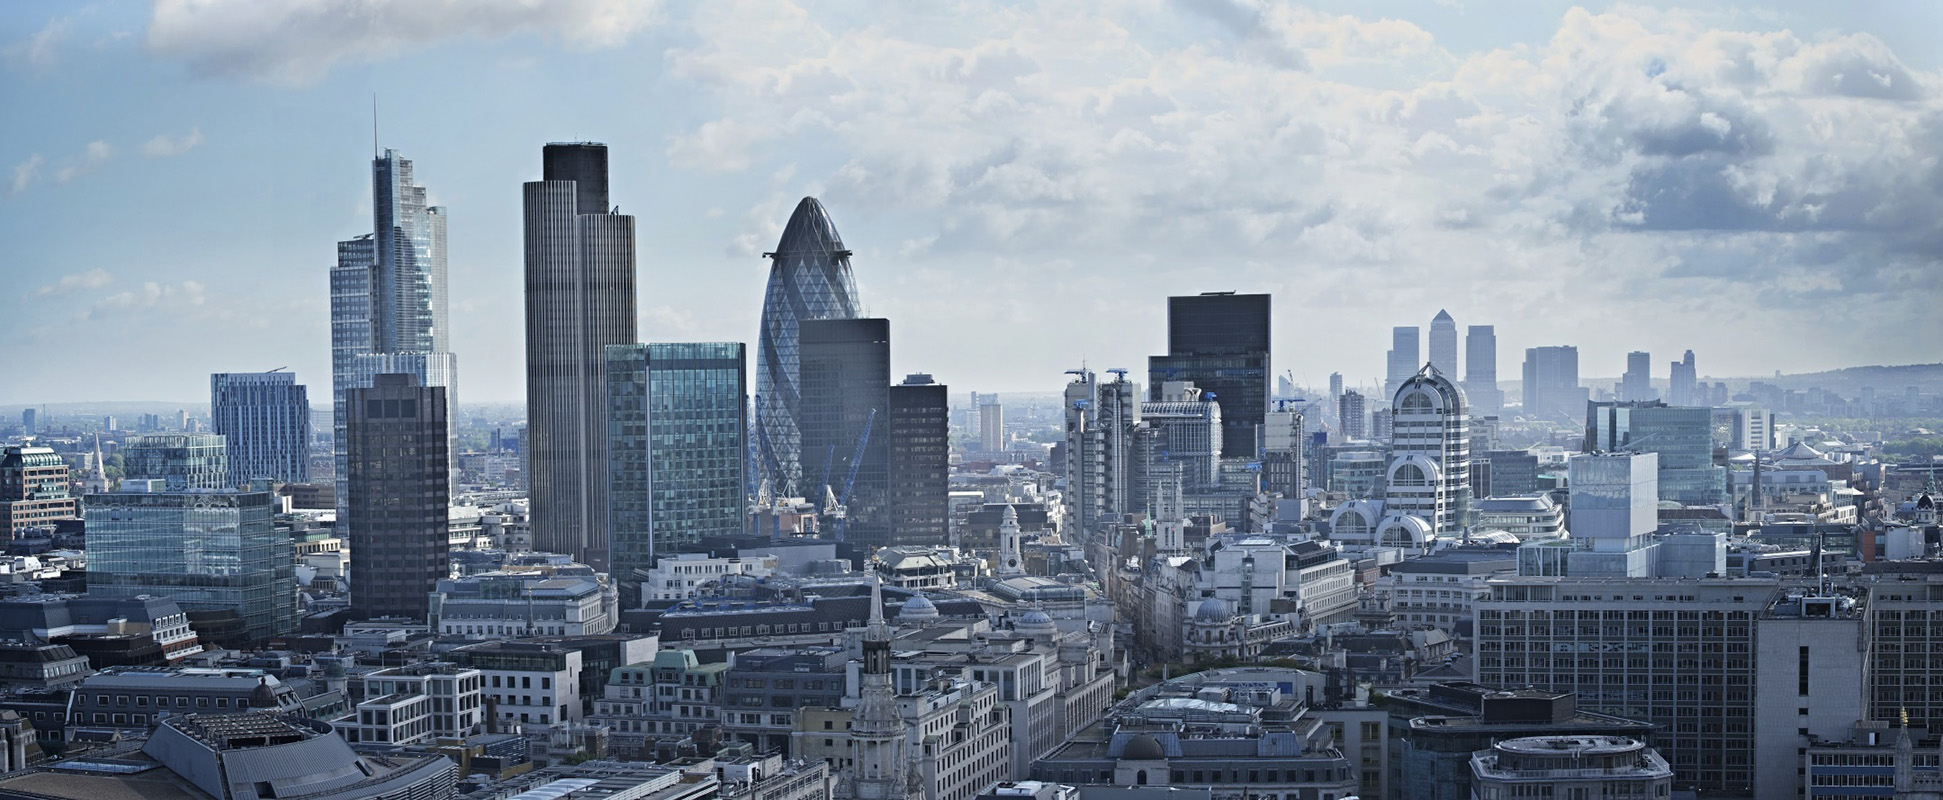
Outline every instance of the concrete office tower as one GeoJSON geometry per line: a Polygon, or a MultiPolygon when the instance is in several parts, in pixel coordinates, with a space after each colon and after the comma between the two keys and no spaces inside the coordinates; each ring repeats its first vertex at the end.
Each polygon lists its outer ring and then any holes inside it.
{"type": "Polygon", "coordinates": [[[1440,309],[1430,325],[1428,336],[1429,362],[1437,367],[1439,371],[1454,380],[1459,374],[1457,325],[1447,311],[1440,309]]]}
{"type": "Polygon", "coordinates": [[[429,613],[429,597],[441,578],[449,577],[448,510],[450,505],[447,403],[444,387],[421,385],[414,374],[377,375],[373,386],[347,391],[349,476],[351,617],[356,620],[392,616],[424,620],[429,613]]]}
{"type": "Polygon", "coordinates": [[[1527,349],[1523,366],[1523,416],[1533,418],[1577,420],[1589,398],[1589,392],[1579,385],[1578,352],[1575,346],[1548,346],[1527,349]]]}
{"type": "Polygon", "coordinates": [[[809,452],[802,443],[800,428],[800,325],[809,320],[856,318],[861,308],[847,250],[823,206],[814,198],[804,197],[792,214],[774,252],[766,254],[772,261],[760,324],[757,359],[756,442],[760,480],[768,482],[776,496],[804,496],[822,490],[820,476],[804,474],[804,469],[819,469],[823,454],[809,452]]]}
{"type": "Polygon", "coordinates": [[[1658,455],[1658,498],[1692,506],[1716,505],[1723,502],[1727,468],[1714,465],[1713,413],[1711,408],[1672,406],[1660,403],[1631,403],[1589,402],[1584,448],[1585,452],[1650,452],[1658,455]]]}
{"type": "Polygon", "coordinates": [[[1358,391],[1350,390],[1343,393],[1338,400],[1338,414],[1341,434],[1346,439],[1369,439],[1369,418],[1366,398],[1358,391]]]}
{"type": "Polygon", "coordinates": [[[1304,496],[1305,482],[1305,417],[1295,402],[1279,401],[1276,408],[1267,413],[1260,451],[1263,491],[1281,494],[1284,498],[1299,499],[1304,496]]]}
{"type": "Polygon", "coordinates": [[[543,179],[523,185],[526,306],[526,362],[530,453],[528,457],[533,545],[536,550],[562,553],[605,572],[609,567],[605,346],[637,342],[635,221],[610,204],[606,145],[595,143],[553,143],[543,149],[543,179]]]}
{"type": "Polygon", "coordinates": [[[1496,364],[1497,360],[1497,344],[1494,325],[1473,325],[1468,327],[1465,343],[1465,367],[1463,388],[1474,417],[1498,415],[1502,411],[1503,393],[1498,387],[1496,364]]]}
{"type": "Polygon", "coordinates": [[[1404,382],[1414,376],[1423,363],[1420,359],[1419,344],[1420,340],[1419,329],[1414,326],[1400,326],[1393,328],[1393,344],[1387,355],[1387,364],[1385,390],[1385,397],[1394,397],[1404,382]]]}
{"type": "Polygon", "coordinates": [[[149,595],[167,596],[189,612],[228,612],[240,620],[243,631],[234,646],[294,631],[298,615],[294,560],[290,540],[272,527],[274,497],[265,484],[241,488],[218,487],[228,473],[222,437],[208,434],[153,434],[131,438],[122,448],[126,473],[119,492],[88,495],[89,596],[126,599],[149,595]]]}
{"type": "Polygon", "coordinates": [[[1157,394],[1167,382],[1190,382],[1221,405],[1224,430],[1222,457],[1252,458],[1267,409],[1271,345],[1271,297],[1266,294],[1239,295],[1227,292],[1168,298],[1168,355],[1149,357],[1150,390],[1157,394]]]}
{"type": "MultiPolygon", "coordinates": [[[[423,386],[445,386],[447,402],[456,403],[457,359],[449,350],[447,286],[446,209],[426,204],[426,188],[415,184],[413,163],[390,149],[373,159],[373,233],[337,243],[337,266],[330,272],[332,348],[333,444],[339,535],[348,533],[346,424],[345,391],[371,385],[377,374],[413,373],[423,386]]],[[[447,430],[448,448],[455,446],[455,430],[447,430]]]]}
{"type": "Polygon", "coordinates": [[[890,337],[888,319],[872,318],[807,320],[800,323],[800,398],[798,408],[804,476],[816,500],[833,496],[841,507],[843,538],[867,552],[892,543],[889,513],[890,337]]]}
{"type": "Polygon", "coordinates": [[[888,479],[891,543],[896,544],[934,544],[947,541],[949,533],[949,511],[950,411],[946,385],[936,383],[929,374],[909,374],[901,384],[889,387],[889,427],[888,479]]]}
{"type": "Polygon", "coordinates": [[[1183,382],[1170,382],[1162,388],[1156,401],[1141,404],[1140,417],[1155,432],[1156,459],[1182,464],[1182,490],[1187,491],[1205,490],[1217,485],[1225,434],[1222,409],[1218,402],[1209,398],[1198,388],[1183,382]]]}
{"type": "Polygon", "coordinates": [[[1471,509],[1469,416],[1462,390],[1432,365],[1427,365],[1401,387],[1393,399],[1391,451],[1384,508],[1386,513],[1413,516],[1423,521],[1434,535],[1450,539],[1463,535],[1471,509]]]}
{"type": "Polygon", "coordinates": [[[1650,374],[1651,354],[1643,351],[1633,351],[1627,355],[1627,370],[1622,377],[1619,388],[1619,400],[1629,402],[1658,400],[1657,394],[1651,386],[1650,374]]]}
{"type": "Polygon", "coordinates": [[[0,535],[12,540],[28,529],[51,525],[58,521],[77,519],[77,502],[70,489],[70,470],[66,460],[49,447],[15,445],[0,449],[0,535]]]}
{"type": "Polygon", "coordinates": [[[263,373],[218,373],[211,376],[212,431],[225,438],[229,471],[228,486],[242,486],[254,479],[267,479],[277,483],[303,483],[309,480],[308,462],[311,418],[306,387],[296,383],[293,373],[272,371],[263,373]]]}
{"type": "Polygon", "coordinates": [[[1699,400],[1696,392],[1697,382],[1697,372],[1693,350],[1686,350],[1681,361],[1672,362],[1671,366],[1667,399],[1668,404],[1674,406],[1696,406],[1707,404],[1699,400]]]}
{"type": "Polygon", "coordinates": [[[747,369],[745,344],[728,342],[610,345],[605,349],[608,453],[608,519],[612,549],[612,574],[628,603],[635,602],[639,572],[653,569],[656,557],[691,550],[704,538],[733,536],[745,530],[747,495],[747,369]]]}
{"type": "Polygon", "coordinates": [[[1133,446],[1134,426],[1140,422],[1139,384],[1125,380],[1125,373],[1117,371],[1113,382],[1100,382],[1091,370],[1075,370],[1075,379],[1065,387],[1067,476],[1068,529],[1087,533],[1102,524],[1118,521],[1125,510],[1139,507],[1140,499],[1135,496],[1136,450],[1133,446]]]}
{"type": "Polygon", "coordinates": [[[982,398],[977,410],[979,423],[981,451],[988,453],[995,453],[1005,451],[1007,443],[1004,432],[1003,407],[994,394],[982,398]]]}

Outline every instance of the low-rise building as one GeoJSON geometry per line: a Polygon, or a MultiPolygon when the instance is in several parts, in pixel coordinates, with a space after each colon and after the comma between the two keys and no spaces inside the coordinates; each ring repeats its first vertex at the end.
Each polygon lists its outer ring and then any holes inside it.
{"type": "Polygon", "coordinates": [[[439,580],[430,610],[434,629],[444,635],[488,638],[596,635],[613,631],[618,621],[618,599],[614,588],[605,576],[591,573],[580,575],[517,571],[497,571],[460,578],[439,580]]]}
{"type": "Polygon", "coordinates": [[[462,738],[479,732],[484,721],[484,675],[480,670],[439,662],[427,662],[369,672],[361,678],[362,696],[350,717],[338,723],[338,730],[348,741],[399,744],[416,744],[440,738],[462,738]]]}
{"type": "Polygon", "coordinates": [[[774,555],[715,557],[702,553],[684,553],[659,558],[642,583],[642,600],[674,600],[695,597],[706,587],[718,585],[734,577],[765,578],[774,574],[778,566],[778,557],[774,555]]]}
{"type": "Polygon", "coordinates": [[[483,695],[489,709],[494,709],[502,729],[517,730],[514,724],[545,726],[560,722],[580,722],[584,717],[579,688],[583,657],[579,651],[548,644],[516,642],[492,642],[453,650],[451,655],[459,665],[477,669],[484,677],[483,695]]]}
{"type": "Polygon", "coordinates": [[[1674,773],[1663,757],[1640,741],[1619,737],[1587,736],[1553,736],[1514,739],[1498,742],[1472,756],[1472,797],[1478,800],[1517,800],[1534,797],[1640,798],[1670,798],[1674,773]]]}

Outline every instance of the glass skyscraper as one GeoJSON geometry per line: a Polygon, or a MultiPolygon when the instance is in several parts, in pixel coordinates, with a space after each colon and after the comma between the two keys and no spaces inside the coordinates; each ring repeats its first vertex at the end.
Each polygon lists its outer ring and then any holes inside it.
{"type": "Polygon", "coordinates": [[[907,376],[901,384],[889,387],[889,418],[888,487],[890,506],[890,541],[895,544],[934,544],[946,541],[949,534],[949,459],[950,453],[948,389],[926,373],[907,376]]]}
{"type": "Polygon", "coordinates": [[[756,439],[761,476],[778,496],[794,496],[822,490],[814,477],[805,480],[803,460],[808,459],[813,467],[820,466],[818,454],[805,455],[800,425],[801,401],[799,332],[803,321],[856,318],[861,311],[848,251],[823,206],[813,197],[805,197],[796,207],[773,254],[760,325],[757,368],[756,439]]]}
{"type": "Polygon", "coordinates": [[[449,576],[449,406],[444,387],[421,385],[416,375],[401,373],[375,376],[370,387],[356,387],[346,392],[347,417],[348,493],[344,500],[349,509],[351,615],[355,620],[397,616],[424,621],[438,580],[449,576]]]}
{"type": "Polygon", "coordinates": [[[1256,456],[1259,433],[1265,419],[1269,394],[1271,295],[1224,292],[1168,298],[1168,355],[1149,357],[1149,400],[1159,401],[1168,381],[1189,381],[1202,391],[1202,399],[1212,399],[1220,404],[1223,429],[1221,457],[1248,458],[1256,456]]]}
{"type": "Polygon", "coordinates": [[[124,440],[120,450],[124,460],[125,477],[164,480],[166,491],[213,490],[236,487],[230,481],[225,437],[216,434],[157,433],[136,435],[124,440]]]}
{"type": "Polygon", "coordinates": [[[1705,407],[1674,407],[1658,402],[1589,402],[1584,451],[1654,453],[1658,456],[1658,498],[1695,506],[1715,505],[1724,501],[1727,468],[1714,465],[1713,409],[1705,407]]]}
{"type": "Polygon", "coordinates": [[[212,430],[226,439],[230,486],[241,486],[254,479],[268,479],[278,483],[303,483],[309,480],[310,410],[305,386],[296,383],[294,374],[288,372],[218,373],[211,376],[212,430]]]}
{"type": "Polygon", "coordinates": [[[634,571],[652,569],[656,556],[685,551],[705,537],[734,536],[746,528],[747,385],[745,345],[739,342],[608,345],[606,349],[606,376],[609,527],[612,539],[613,574],[625,593],[639,592],[634,571]]]}

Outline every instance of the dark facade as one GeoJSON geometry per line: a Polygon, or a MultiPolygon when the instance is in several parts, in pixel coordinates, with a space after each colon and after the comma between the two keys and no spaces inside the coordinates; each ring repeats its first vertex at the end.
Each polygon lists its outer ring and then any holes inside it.
{"type": "Polygon", "coordinates": [[[395,616],[425,619],[437,581],[448,574],[448,510],[450,499],[445,388],[420,386],[414,376],[403,374],[379,375],[372,387],[347,390],[348,503],[353,557],[350,572],[353,619],[395,616]]]}
{"type": "Polygon", "coordinates": [[[1651,723],[1577,710],[1575,694],[1527,690],[1498,691],[1470,683],[1453,683],[1387,693],[1386,706],[1389,710],[1388,735],[1391,741],[1389,788],[1395,796],[1439,800],[1467,800],[1472,797],[1470,760],[1473,753],[1504,739],[1532,736],[1624,736],[1640,740],[1656,729],[1651,723]]]}
{"type": "Polygon", "coordinates": [[[567,554],[598,569],[609,570],[605,346],[637,342],[634,218],[611,212],[606,173],[606,146],[592,143],[548,144],[544,150],[544,180],[524,184],[524,224],[528,416],[528,466],[533,544],[536,549],[567,554]]]}
{"type": "Polygon", "coordinates": [[[629,606],[637,602],[634,571],[652,569],[656,555],[693,551],[704,538],[739,535],[744,529],[747,497],[747,406],[745,345],[731,342],[612,345],[607,348],[608,516],[613,558],[612,571],[629,606]]]}
{"type": "Polygon", "coordinates": [[[805,320],[800,327],[801,393],[800,419],[805,481],[811,498],[822,499],[826,485],[845,507],[846,518],[837,522],[845,541],[871,547],[889,544],[891,536],[888,497],[888,459],[890,448],[890,340],[888,319],[805,320]]]}
{"type": "Polygon", "coordinates": [[[945,541],[949,532],[949,408],[946,385],[934,383],[928,375],[909,375],[902,384],[890,387],[889,446],[890,535],[892,544],[936,543],[945,541]]]}
{"type": "Polygon", "coordinates": [[[57,520],[70,520],[77,518],[77,502],[69,487],[69,468],[65,460],[48,447],[10,446],[0,451],[0,533],[11,539],[27,529],[53,525],[57,520]]]}
{"type": "Polygon", "coordinates": [[[1257,449],[1258,432],[1264,423],[1269,395],[1271,298],[1266,294],[1208,293],[1204,295],[1169,297],[1169,354],[1149,358],[1149,399],[1159,401],[1165,381],[1189,381],[1220,403],[1223,422],[1222,457],[1254,457],[1257,449]]]}
{"type": "Polygon", "coordinates": [[[812,647],[797,649],[766,648],[740,652],[726,676],[722,720],[725,733],[736,740],[753,745],[758,753],[787,752],[796,709],[810,707],[838,707],[845,692],[847,652],[840,647],[812,647]]]}

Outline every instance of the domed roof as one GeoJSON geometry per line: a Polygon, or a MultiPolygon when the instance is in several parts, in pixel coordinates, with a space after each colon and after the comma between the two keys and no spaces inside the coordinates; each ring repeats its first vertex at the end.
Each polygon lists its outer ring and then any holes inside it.
{"type": "Polygon", "coordinates": [[[921,594],[913,596],[904,603],[896,617],[900,621],[923,620],[937,619],[941,614],[935,605],[921,594]]]}
{"type": "Polygon", "coordinates": [[[1053,624],[1052,618],[1044,611],[1037,609],[1033,609],[1025,612],[1019,619],[1019,625],[1048,625],[1053,624]]]}
{"type": "Polygon", "coordinates": [[[1156,738],[1150,734],[1143,733],[1131,737],[1125,745],[1121,758],[1132,760],[1162,760],[1166,758],[1166,753],[1164,748],[1156,738]]]}
{"type": "Polygon", "coordinates": [[[1196,619],[1205,621],[1220,622],[1228,620],[1230,615],[1225,604],[1220,599],[1211,597],[1204,600],[1198,607],[1195,615],[1196,619]]]}
{"type": "Polygon", "coordinates": [[[274,709],[279,707],[278,698],[273,688],[268,685],[267,678],[259,678],[259,684],[252,689],[249,701],[250,708],[267,709],[274,709]]]}

